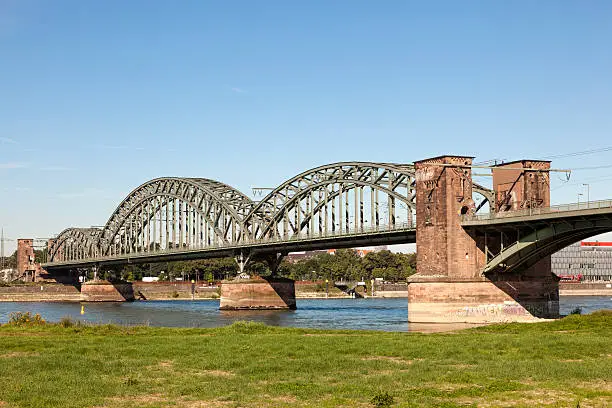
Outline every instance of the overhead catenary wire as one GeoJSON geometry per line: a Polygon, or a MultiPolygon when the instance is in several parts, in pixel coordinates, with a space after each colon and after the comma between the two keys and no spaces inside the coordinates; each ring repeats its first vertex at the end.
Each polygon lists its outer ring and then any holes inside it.
{"type": "Polygon", "coordinates": [[[600,153],[605,152],[612,151],[612,146],[608,147],[605,147],[587,150],[553,155],[541,157],[538,159],[545,160],[549,160],[562,158],[569,157],[573,157],[592,154],[600,153]]]}

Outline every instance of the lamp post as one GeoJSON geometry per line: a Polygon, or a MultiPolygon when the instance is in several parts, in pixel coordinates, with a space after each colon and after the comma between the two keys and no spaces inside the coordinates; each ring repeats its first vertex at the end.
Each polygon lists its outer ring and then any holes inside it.
{"type": "Polygon", "coordinates": [[[582,186],[585,186],[587,189],[587,208],[589,207],[590,199],[590,184],[586,183],[583,183],[582,186]]]}
{"type": "Polygon", "coordinates": [[[584,195],[582,193],[578,193],[577,195],[578,199],[578,209],[580,209],[580,197],[584,195]]]}

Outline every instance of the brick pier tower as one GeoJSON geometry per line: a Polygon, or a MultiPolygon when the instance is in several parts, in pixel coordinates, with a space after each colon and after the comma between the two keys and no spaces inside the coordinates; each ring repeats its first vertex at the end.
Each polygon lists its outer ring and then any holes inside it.
{"type": "Polygon", "coordinates": [[[17,252],[17,268],[19,275],[23,277],[25,281],[29,282],[36,281],[36,277],[37,268],[35,262],[35,256],[33,244],[33,239],[18,239],[17,252]]]}
{"type": "MultiPolygon", "coordinates": [[[[481,272],[486,265],[485,248],[482,238],[472,236],[461,227],[461,215],[472,213],[476,207],[472,198],[472,157],[458,156],[441,156],[416,162],[417,252],[417,273],[410,278],[408,288],[408,316],[410,322],[469,322],[524,321],[533,320],[537,317],[558,317],[558,283],[550,271],[550,260],[544,260],[525,271],[512,271],[493,276],[483,276],[481,272]]],[[[527,202],[531,205],[549,206],[548,162],[523,161],[511,163],[493,170],[494,183],[498,198],[509,197],[505,206],[499,210],[510,210],[527,202]],[[521,170],[536,165],[543,173],[521,170]]]]}

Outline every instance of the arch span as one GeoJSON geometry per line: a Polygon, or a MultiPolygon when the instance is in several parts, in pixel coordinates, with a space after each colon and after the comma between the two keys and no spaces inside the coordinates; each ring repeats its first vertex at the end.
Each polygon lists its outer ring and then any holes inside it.
{"type": "Polygon", "coordinates": [[[56,238],[51,241],[48,250],[48,254],[49,262],[60,261],[64,261],[87,258],[91,258],[99,256],[98,245],[98,240],[102,229],[94,228],[68,228],[60,233],[56,238]]]}
{"type": "Polygon", "coordinates": [[[341,162],[317,167],[299,174],[283,183],[272,191],[257,205],[249,216],[265,220],[255,231],[255,238],[262,238],[274,236],[290,237],[305,234],[368,229],[380,226],[382,215],[386,219],[381,222],[392,227],[403,214],[403,223],[411,222],[415,210],[414,193],[414,169],[412,165],[360,162],[341,162]]]}
{"type": "MultiPolygon", "coordinates": [[[[110,257],[175,249],[197,249],[242,244],[271,239],[312,238],[328,235],[388,230],[398,227],[412,227],[415,214],[415,170],[412,164],[358,162],[339,162],[310,169],[282,183],[259,202],[255,202],[233,187],[211,179],[166,177],[148,181],[130,192],[114,211],[102,229],[70,228],[61,234],[53,245],[52,254],[69,253],[72,258],[110,257]]],[[[474,183],[474,192],[485,196],[484,202],[492,202],[493,192],[474,183]]]]}
{"type": "Polygon", "coordinates": [[[103,255],[108,255],[187,247],[201,247],[209,245],[236,243],[250,238],[249,229],[245,227],[244,220],[251,212],[255,204],[246,196],[239,191],[225,184],[213,180],[201,178],[158,178],[145,183],[134,190],[123,200],[111,216],[102,231],[99,244],[103,255]]]}

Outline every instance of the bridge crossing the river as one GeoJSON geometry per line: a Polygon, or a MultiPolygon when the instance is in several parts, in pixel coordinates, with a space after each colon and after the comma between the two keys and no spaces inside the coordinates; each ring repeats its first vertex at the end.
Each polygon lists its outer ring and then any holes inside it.
{"type": "MultiPolygon", "coordinates": [[[[257,203],[237,190],[220,182],[202,178],[161,178],[149,181],[135,189],[119,205],[103,228],[68,228],[50,242],[47,269],[69,268],[127,263],[179,260],[212,257],[235,256],[241,253],[285,253],[305,250],[416,242],[415,214],[415,172],[413,164],[347,162],[322,166],[302,173],[282,184],[257,203]]],[[[485,202],[493,197],[493,191],[477,185],[474,189],[483,196],[485,202]]]]}
{"type": "Polygon", "coordinates": [[[434,321],[447,320],[457,305],[491,301],[498,306],[514,300],[529,316],[548,317],[558,315],[558,282],[550,270],[550,255],[573,242],[612,230],[612,201],[584,203],[579,206],[550,206],[550,161],[520,160],[491,167],[492,190],[477,184],[472,179],[472,157],[440,156],[411,164],[356,162],[333,163],[303,172],[281,184],[260,201],[253,201],[236,189],[217,181],[201,178],[160,178],[144,183],[125,197],[102,228],[67,228],[49,243],[49,261],[42,266],[50,271],[76,268],[232,256],[238,260],[241,272],[252,259],[266,261],[274,273],[284,254],[296,251],[386,244],[417,243],[417,273],[409,281],[409,292],[412,316],[422,307],[434,321]],[[442,303],[444,312],[434,312],[442,303]]]}

